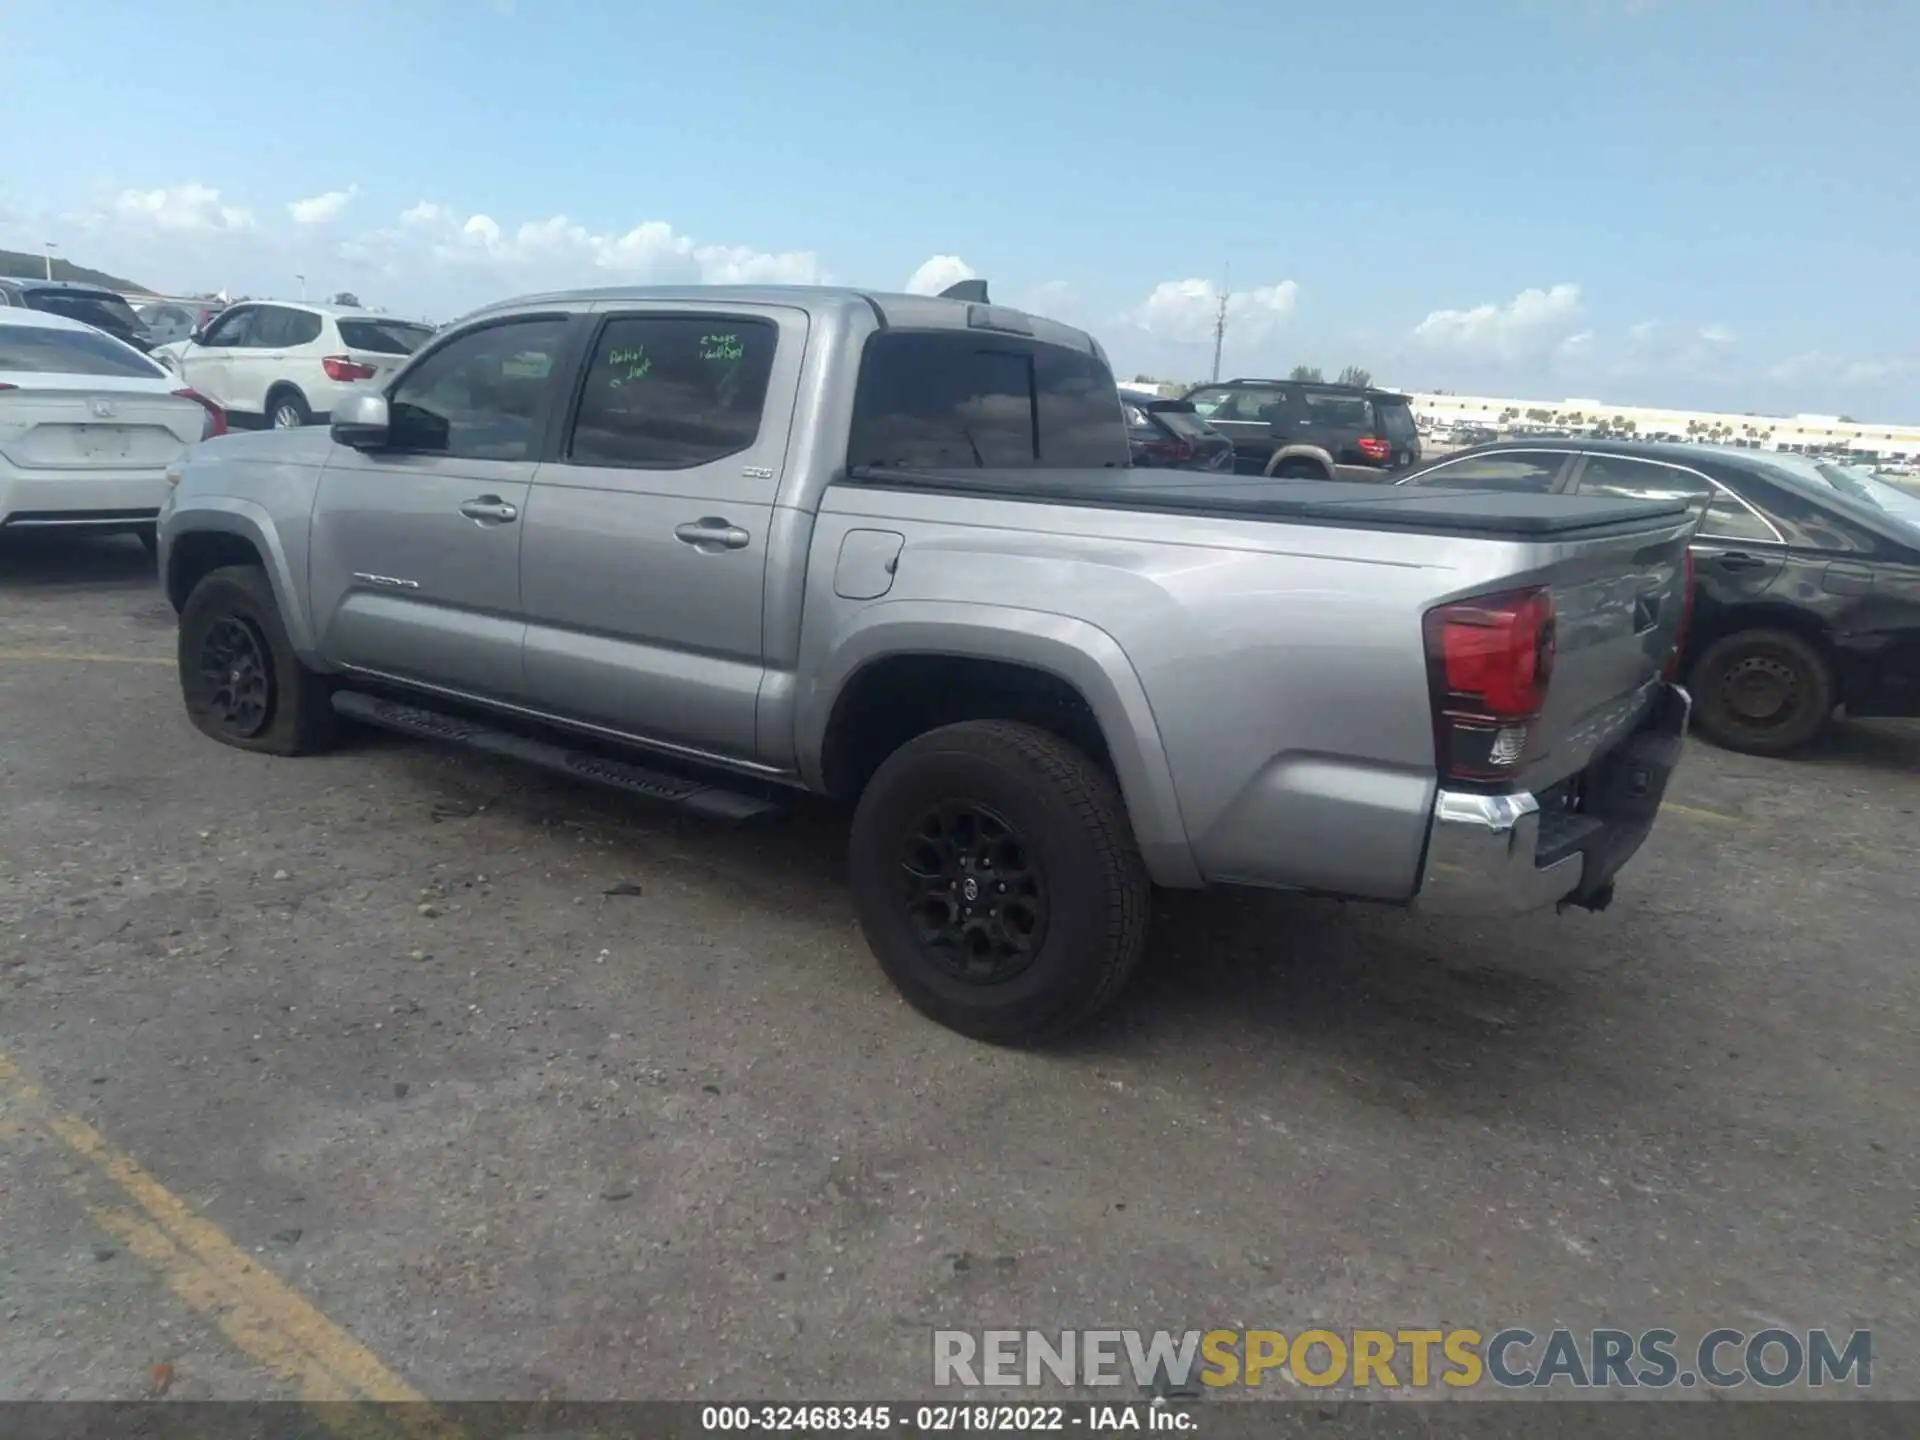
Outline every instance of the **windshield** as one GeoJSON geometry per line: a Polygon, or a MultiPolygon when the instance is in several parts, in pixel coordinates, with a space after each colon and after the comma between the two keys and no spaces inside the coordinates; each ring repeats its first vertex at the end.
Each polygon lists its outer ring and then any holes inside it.
{"type": "Polygon", "coordinates": [[[41,325],[0,325],[0,372],[150,378],[166,373],[124,343],[97,332],[46,328],[41,325]]]}
{"type": "Polygon", "coordinates": [[[146,331],[131,306],[122,298],[109,292],[36,289],[25,293],[27,307],[77,320],[118,335],[143,336],[146,331]]]}

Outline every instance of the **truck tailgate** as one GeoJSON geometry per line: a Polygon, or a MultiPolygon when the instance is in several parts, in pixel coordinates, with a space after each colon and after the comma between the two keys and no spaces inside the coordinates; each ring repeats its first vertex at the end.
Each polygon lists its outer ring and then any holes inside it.
{"type": "Polygon", "coordinates": [[[1686,550],[1695,522],[1691,515],[1680,515],[1615,532],[1575,536],[1541,548],[1537,566],[1515,577],[1515,589],[1545,584],[1555,601],[1556,653],[1544,709],[1535,725],[1524,770],[1514,778],[1524,787],[1537,792],[1581,770],[1631,731],[1646,713],[1681,635],[1690,581],[1686,550]]]}

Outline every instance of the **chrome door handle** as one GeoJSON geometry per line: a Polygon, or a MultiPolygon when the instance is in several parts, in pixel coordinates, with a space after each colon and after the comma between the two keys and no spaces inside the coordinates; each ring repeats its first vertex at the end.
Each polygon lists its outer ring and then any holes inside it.
{"type": "Polygon", "coordinates": [[[749,545],[751,537],[747,531],[720,517],[703,517],[699,520],[678,525],[674,532],[677,539],[708,553],[714,553],[723,549],[738,549],[749,545]]]}
{"type": "Polygon", "coordinates": [[[507,523],[516,520],[518,513],[517,507],[493,495],[485,495],[462,503],[459,508],[462,515],[477,522],[507,523]]]}

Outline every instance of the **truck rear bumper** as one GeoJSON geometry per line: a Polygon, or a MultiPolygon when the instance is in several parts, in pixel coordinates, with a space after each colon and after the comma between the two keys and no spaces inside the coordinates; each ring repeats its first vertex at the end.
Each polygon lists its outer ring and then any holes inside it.
{"type": "Polygon", "coordinates": [[[1588,769],[1541,796],[1523,792],[1495,794],[1441,790],[1436,795],[1422,882],[1412,907],[1426,914],[1477,915],[1515,914],[1565,903],[1600,909],[1610,900],[1613,878],[1646,840],[1681,752],[1692,701],[1684,689],[1663,684],[1639,727],[1611,751],[1595,759],[1588,769]]]}

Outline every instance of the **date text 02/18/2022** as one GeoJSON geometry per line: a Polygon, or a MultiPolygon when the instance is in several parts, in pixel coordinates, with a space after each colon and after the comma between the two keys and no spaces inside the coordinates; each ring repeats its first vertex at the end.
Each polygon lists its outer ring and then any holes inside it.
{"type": "Polygon", "coordinates": [[[1099,1435],[1138,1431],[1194,1433],[1198,1418],[1191,1409],[1154,1403],[1128,1403],[1000,1405],[990,1404],[877,1405],[731,1405],[702,1407],[701,1428],[705,1432],[753,1434],[843,1432],[892,1432],[931,1435],[959,1433],[1077,1433],[1099,1435]]]}

